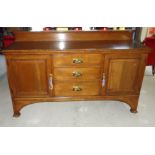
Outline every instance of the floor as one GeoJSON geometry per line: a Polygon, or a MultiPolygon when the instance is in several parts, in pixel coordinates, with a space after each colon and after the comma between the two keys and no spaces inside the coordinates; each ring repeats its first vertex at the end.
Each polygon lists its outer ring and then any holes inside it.
{"type": "Polygon", "coordinates": [[[4,56],[0,54],[0,77],[4,74],[6,73],[6,67],[5,60],[4,56]]]}
{"type": "Polygon", "coordinates": [[[4,127],[5,126],[11,127],[12,126],[16,127],[43,126],[60,126],[64,127],[68,126],[73,127],[98,127],[103,126],[107,127],[110,126],[114,127],[143,126],[155,126],[155,75],[154,78],[151,74],[151,68],[147,66],[146,70],[142,88],[139,102],[138,111],[140,111],[136,114],[129,113],[129,106],[120,102],[116,101],[90,101],[58,102],[39,104],[34,104],[27,106],[21,110],[21,116],[18,118],[13,118],[12,115],[13,114],[11,100],[7,81],[5,64],[4,57],[0,55],[0,126],[4,127]]]}

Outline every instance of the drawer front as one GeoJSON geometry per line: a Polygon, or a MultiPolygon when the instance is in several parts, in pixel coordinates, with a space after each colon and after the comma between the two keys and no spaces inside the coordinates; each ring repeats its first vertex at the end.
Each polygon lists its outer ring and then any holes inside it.
{"type": "Polygon", "coordinates": [[[100,54],[57,54],[53,56],[53,63],[55,67],[70,66],[77,66],[75,67],[79,66],[92,65],[100,65],[101,63],[102,55],[100,54]]]}
{"type": "Polygon", "coordinates": [[[57,80],[90,80],[101,79],[101,68],[78,68],[72,67],[74,68],[54,68],[54,79],[57,80]]]}
{"type": "Polygon", "coordinates": [[[55,96],[74,96],[91,95],[99,95],[101,86],[101,81],[99,80],[95,81],[89,82],[71,82],[69,81],[65,83],[66,82],[61,82],[55,81],[54,86],[54,92],[55,96]]]}

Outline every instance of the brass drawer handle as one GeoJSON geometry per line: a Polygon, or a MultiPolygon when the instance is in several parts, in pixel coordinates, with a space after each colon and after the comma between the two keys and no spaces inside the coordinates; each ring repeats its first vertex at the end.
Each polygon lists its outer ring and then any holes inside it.
{"type": "Polygon", "coordinates": [[[80,72],[76,71],[71,73],[73,74],[72,75],[75,77],[80,77],[82,74],[80,72]]]}
{"type": "Polygon", "coordinates": [[[82,87],[81,89],[80,86],[73,86],[73,91],[82,91],[82,87]]]}
{"type": "Polygon", "coordinates": [[[73,61],[74,64],[79,64],[83,63],[83,60],[78,58],[74,58],[73,61]]]}

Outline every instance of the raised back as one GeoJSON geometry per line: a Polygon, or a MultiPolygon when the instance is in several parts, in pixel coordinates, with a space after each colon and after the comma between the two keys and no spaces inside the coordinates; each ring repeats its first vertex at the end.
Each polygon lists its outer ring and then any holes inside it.
{"type": "Polygon", "coordinates": [[[16,41],[96,41],[113,40],[132,40],[132,32],[134,31],[62,31],[64,32],[59,31],[37,32],[32,32],[20,31],[16,31],[14,32],[16,39],[16,41]]]}

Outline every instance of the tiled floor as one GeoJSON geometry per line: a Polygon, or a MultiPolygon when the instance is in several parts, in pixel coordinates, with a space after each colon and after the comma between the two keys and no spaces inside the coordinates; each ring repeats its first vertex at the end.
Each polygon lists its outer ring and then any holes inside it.
{"type": "MultiPolygon", "coordinates": [[[[34,104],[27,106],[21,110],[21,116],[18,118],[13,118],[12,115],[13,114],[11,101],[7,81],[6,74],[3,73],[7,70],[3,66],[3,72],[0,76],[0,126],[59,126],[155,126],[155,77],[152,77],[150,67],[147,68],[145,75],[139,102],[138,112],[137,114],[133,114],[129,112],[129,106],[120,102],[116,101],[96,101],[64,102],[42,103],[34,104]]],[[[0,59],[0,67],[4,62],[2,56],[0,59]]]]}

